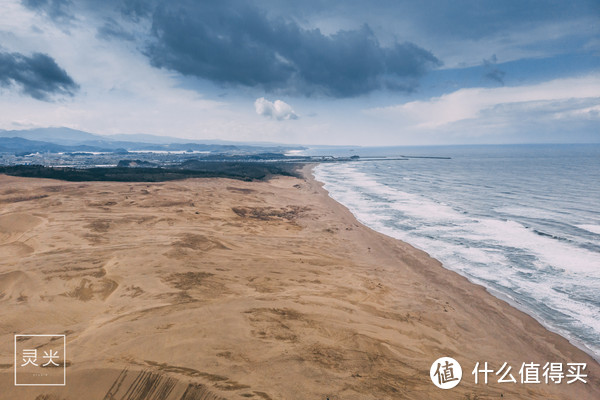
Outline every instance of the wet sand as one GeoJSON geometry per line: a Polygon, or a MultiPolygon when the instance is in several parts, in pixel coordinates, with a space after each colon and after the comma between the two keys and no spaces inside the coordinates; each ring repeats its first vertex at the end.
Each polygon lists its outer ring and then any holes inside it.
{"type": "Polygon", "coordinates": [[[0,176],[0,398],[50,400],[75,399],[158,399],[179,400],[222,399],[477,399],[600,399],[600,367],[592,358],[524,314],[409,245],[373,231],[358,223],[346,208],[332,200],[306,169],[307,180],[281,176],[268,182],[244,182],[226,179],[196,179],[159,183],[92,182],[79,183],[0,176]],[[63,387],[14,387],[14,334],[64,333],[67,341],[67,385],[63,387]],[[496,370],[507,361],[518,382],[521,363],[586,362],[587,383],[535,384],[496,383],[498,376],[491,374],[489,384],[475,384],[471,372],[477,362],[487,362],[496,370]],[[464,379],[451,391],[435,388],[428,375],[432,362],[445,355],[461,362],[464,379]]]}

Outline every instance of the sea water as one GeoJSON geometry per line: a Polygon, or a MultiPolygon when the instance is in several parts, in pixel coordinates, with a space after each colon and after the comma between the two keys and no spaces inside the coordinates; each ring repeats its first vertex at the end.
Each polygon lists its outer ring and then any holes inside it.
{"type": "Polygon", "coordinates": [[[359,221],[380,232],[407,242],[425,251],[442,262],[444,266],[487,288],[491,293],[506,300],[534,317],[548,328],[566,337],[600,360],[600,145],[512,145],[508,146],[471,146],[333,149],[311,149],[306,153],[313,155],[323,154],[371,156],[425,156],[450,158],[409,158],[405,160],[379,160],[320,164],[314,171],[316,179],[323,182],[332,197],[349,208],[359,221]]]}

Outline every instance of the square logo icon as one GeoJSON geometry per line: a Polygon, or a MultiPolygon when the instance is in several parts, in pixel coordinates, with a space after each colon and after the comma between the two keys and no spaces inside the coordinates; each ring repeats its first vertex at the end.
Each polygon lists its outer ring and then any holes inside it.
{"type": "Polygon", "coordinates": [[[66,335],[62,334],[39,334],[25,335],[19,334],[14,336],[14,348],[15,352],[14,371],[15,386],[66,386],[66,335]]]}

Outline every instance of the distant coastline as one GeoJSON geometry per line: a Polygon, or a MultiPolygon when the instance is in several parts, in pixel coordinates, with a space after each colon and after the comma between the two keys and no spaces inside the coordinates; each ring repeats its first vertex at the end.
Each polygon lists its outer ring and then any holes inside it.
{"type": "Polygon", "coordinates": [[[440,148],[430,154],[453,154],[453,162],[412,163],[392,166],[384,163],[374,164],[321,165],[318,170],[333,198],[347,206],[361,222],[378,231],[417,246],[441,260],[446,267],[487,288],[489,292],[531,315],[550,330],[563,336],[597,360],[599,356],[598,325],[593,315],[597,307],[598,270],[598,221],[594,212],[597,207],[592,199],[599,194],[593,180],[597,173],[599,145],[517,145],[511,146],[483,146],[440,148]]]}

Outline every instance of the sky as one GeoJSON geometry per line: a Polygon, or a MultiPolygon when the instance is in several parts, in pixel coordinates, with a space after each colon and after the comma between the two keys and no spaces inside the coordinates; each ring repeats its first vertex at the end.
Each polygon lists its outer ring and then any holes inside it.
{"type": "Polygon", "coordinates": [[[143,133],[199,140],[262,141],[294,144],[379,146],[512,143],[600,143],[600,3],[596,0],[436,0],[408,1],[306,0],[299,2],[276,0],[221,0],[217,1],[167,0],[0,0],[0,129],[12,130],[62,126],[99,134],[143,133]]]}

